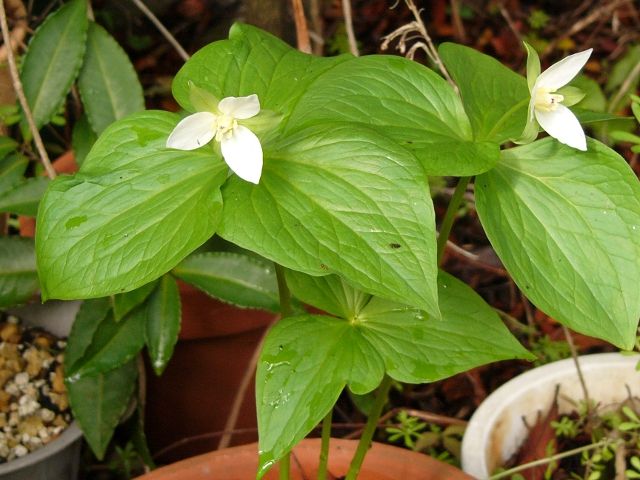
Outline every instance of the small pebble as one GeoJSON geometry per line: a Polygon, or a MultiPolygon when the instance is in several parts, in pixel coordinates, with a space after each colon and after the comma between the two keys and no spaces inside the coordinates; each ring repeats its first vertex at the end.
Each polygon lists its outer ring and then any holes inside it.
{"type": "Polygon", "coordinates": [[[62,350],[66,344],[65,340],[58,339],[40,329],[25,329],[16,317],[0,315],[0,464],[25,455],[41,447],[57,437],[72,422],[62,366],[64,360],[62,350]]]}

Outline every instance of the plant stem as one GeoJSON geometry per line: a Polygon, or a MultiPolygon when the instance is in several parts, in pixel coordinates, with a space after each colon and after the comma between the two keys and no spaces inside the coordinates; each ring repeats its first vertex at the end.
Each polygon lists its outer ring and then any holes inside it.
{"type": "Polygon", "coordinates": [[[568,345],[570,349],[571,353],[576,369],[577,373],[583,393],[586,406],[586,410],[587,418],[590,419],[591,410],[591,406],[590,399],[584,376],[579,362],[578,353],[574,343],[572,334],[566,326],[562,325],[563,332],[568,345]]]}
{"type": "Polygon", "coordinates": [[[332,408],[324,418],[322,424],[322,437],[318,471],[317,480],[326,480],[327,476],[327,469],[329,450],[329,446],[332,423],[332,408]]]}
{"type": "Polygon", "coordinates": [[[293,312],[291,305],[291,295],[288,287],[286,281],[284,270],[282,266],[276,263],[275,267],[281,311],[282,318],[290,316],[293,312]]]}
{"type": "Polygon", "coordinates": [[[437,241],[437,264],[440,265],[446,244],[448,239],[459,207],[468,184],[469,184],[471,177],[461,177],[456,187],[447,209],[441,225],[437,241]]]}
{"type": "Polygon", "coordinates": [[[279,464],[279,480],[290,480],[290,452],[286,452],[288,453],[280,459],[279,464]]]}
{"type": "Polygon", "coordinates": [[[387,400],[389,391],[393,380],[389,376],[385,375],[379,387],[377,396],[368,418],[367,423],[360,439],[345,480],[356,480],[363,462],[366,454],[370,446],[374,434],[383,408],[387,400]]]}
{"type": "Polygon", "coordinates": [[[186,62],[190,57],[189,55],[172,34],[143,2],[142,0],[131,0],[136,6],[154,25],[165,38],[173,47],[182,59],[186,62]]]}
{"type": "Polygon", "coordinates": [[[497,480],[508,477],[516,473],[539,466],[548,464],[558,460],[601,447],[605,446],[611,442],[609,439],[604,439],[596,443],[580,447],[553,455],[545,458],[526,463],[496,474],[489,477],[489,480],[497,480]]]}

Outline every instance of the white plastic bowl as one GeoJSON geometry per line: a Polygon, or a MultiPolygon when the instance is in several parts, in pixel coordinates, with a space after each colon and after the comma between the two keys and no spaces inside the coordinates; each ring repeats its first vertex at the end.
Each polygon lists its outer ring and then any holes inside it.
{"type": "MultiPolygon", "coordinates": [[[[466,430],[462,444],[462,467],[465,472],[481,479],[485,479],[512,456],[526,438],[527,430],[525,423],[534,425],[539,410],[544,414],[548,411],[553,401],[556,385],[560,385],[559,406],[561,414],[575,410],[575,404],[584,399],[582,390],[573,359],[566,359],[536,368],[514,378],[489,395],[473,415],[466,430]]],[[[640,395],[640,373],[634,368],[640,359],[640,355],[624,355],[617,353],[607,353],[582,356],[579,360],[590,398],[604,405],[620,402],[628,397],[627,385],[633,395],[640,395]]]]}

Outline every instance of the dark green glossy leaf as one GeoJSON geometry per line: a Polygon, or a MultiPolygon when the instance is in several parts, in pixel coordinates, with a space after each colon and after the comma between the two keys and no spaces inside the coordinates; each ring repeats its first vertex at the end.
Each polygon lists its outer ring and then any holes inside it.
{"type": "Polygon", "coordinates": [[[181,315],[181,305],[177,282],[169,275],[164,275],[157,283],[156,287],[146,302],[146,320],[145,337],[150,359],[155,372],[160,375],[165,368],[173,353],[180,329],[181,315]]]}
{"type": "Polygon", "coordinates": [[[98,134],[102,133],[110,124],[135,112],[144,110],[144,99],[142,89],[135,71],[127,55],[114,39],[99,25],[91,23],[88,31],[86,56],[78,80],[79,89],[88,119],[94,131],[98,134]]]}
{"type": "Polygon", "coordinates": [[[88,24],[86,0],[72,0],[49,16],[35,32],[24,57],[20,76],[35,124],[39,128],[46,124],[59,109],[80,69],[85,49],[88,24]]]}
{"type": "Polygon", "coordinates": [[[276,312],[280,310],[277,284],[273,263],[244,254],[225,252],[209,252],[190,255],[171,272],[179,278],[197,287],[208,294],[218,299],[241,307],[260,308],[276,312]]]}
{"type": "Polygon", "coordinates": [[[38,291],[38,278],[36,270],[34,245],[32,239],[28,239],[13,237],[0,237],[0,282],[0,307],[10,306],[24,302],[38,291]]]}
{"type": "Polygon", "coordinates": [[[100,322],[95,330],[91,343],[87,346],[81,359],[74,362],[71,369],[66,371],[66,375],[69,382],[73,383],[85,377],[107,372],[125,364],[135,357],[144,344],[145,338],[145,323],[146,317],[144,308],[137,308],[118,323],[114,319],[113,314],[109,314],[100,322]]]}
{"type": "Polygon", "coordinates": [[[18,184],[11,189],[0,195],[0,212],[6,212],[35,217],[36,215],[39,203],[49,183],[49,179],[45,177],[38,177],[36,178],[30,178],[18,184]]]}
{"type": "Polygon", "coordinates": [[[78,361],[82,359],[88,347],[90,346],[95,333],[99,326],[107,317],[111,309],[111,302],[106,296],[102,298],[85,300],[82,304],[77,314],[67,341],[67,346],[65,350],[64,363],[66,373],[74,370],[78,361]]]}
{"type": "Polygon", "coordinates": [[[9,191],[19,184],[24,180],[24,173],[28,164],[27,158],[18,153],[6,155],[4,158],[0,158],[0,195],[9,191]]]}
{"type": "Polygon", "coordinates": [[[123,318],[135,308],[143,303],[155,288],[157,282],[151,282],[127,293],[113,295],[112,300],[114,318],[117,323],[119,321],[123,318]]]}
{"type": "Polygon", "coordinates": [[[93,131],[86,115],[82,115],[79,120],[75,124],[72,133],[72,142],[75,160],[78,166],[82,166],[84,161],[96,140],[97,136],[94,131],[93,131]]]}
{"type": "Polygon", "coordinates": [[[81,428],[88,443],[98,459],[102,459],[115,429],[128,406],[136,385],[137,373],[136,363],[134,360],[105,373],[84,377],[74,382],[66,382],[69,398],[73,413],[81,428]]]}

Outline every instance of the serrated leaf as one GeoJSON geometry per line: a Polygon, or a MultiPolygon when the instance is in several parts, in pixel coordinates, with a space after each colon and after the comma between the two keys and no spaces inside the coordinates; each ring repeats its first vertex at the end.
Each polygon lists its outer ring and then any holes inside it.
{"type": "Polygon", "coordinates": [[[4,158],[0,159],[0,194],[3,194],[7,192],[24,180],[24,173],[28,164],[27,158],[18,153],[6,155],[4,158]]]}
{"type": "Polygon", "coordinates": [[[442,43],[438,50],[449,72],[460,89],[462,100],[474,131],[476,140],[487,140],[500,144],[512,138],[519,138],[527,122],[527,113],[530,96],[527,80],[493,58],[468,47],[451,43],[442,43]]]}
{"type": "Polygon", "coordinates": [[[107,317],[111,309],[111,302],[106,296],[102,298],[85,300],[82,304],[77,314],[67,340],[67,345],[65,350],[64,363],[65,371],[70,372],[74,370],[78,361],[81,360],[92,341],[94,335],[99,326],[107,317]]]}
{"type": "Polygon", "coordinates": [[[135,308],[142,304],[156,287],[156,282],[150,282],[134,290],[121,294],[114,295],[112,298],[113,312],[115,321],[118,322],[135,308]]]}
{"type": "MultiPolygon", "coordinates": [[[[508,331],[495,312],[470,287],[441,271],[438,281],[442,320],[426,319],[422,311],[374,297],[353,316],[338,318],[307,315],[286,318],[277,323],[268,333],[258,365],[256,381],[260,451],[259,477],[312,429],[325,416],[346,384],[354,393],[363,394],[374,389],[381,380],[385,371],[396,380],[413,383],[439,380],[488,362],[510,358],[533,358],[508,331]],[[313,338],[313,348],[309,348],[309,338],[313,338]]],[[[324,283],[315,283],[323,292],[314,296],[324,303],[332,297],[355,297],[354,292],[336,276],[327,276],[324,283]]],[[[304,283],[299,274],[292,273],[290,277],[298,287],[304,283]]],[[[306,281],[307,288],[313,284],[306,281]]]]}
{"type": "Polygon", "coordinates": [[[59,109],[80,69],[85,49],[88,24],[86,0],[72,0],[49,16],[35,32],[24,57],[20,76],[24,88],[24,92],[31,110],[35,124],[39,128],[46,124],[59,109]]]}
{"type": "Polygon", "coordinates": [[[598,142],[589,140],[587,152],[580,152],[548,138],[522,147],[503,151],[503,161],[493,170],[476,178],[476,198],[479,217],[495,250],[519,287],[536,306],[557,320],[582,333],[602,338],[624,349],[633,348],[637,323],[640,312],[640,264],[636,261],[640,256],[640,188],[637,178],[620,156],[598,142]]]}
{"type": "Polygon", "coordinates": [[[0,160],[1,160],[10,153],[16,151],[18,144],[15,140],[9,137],[5,136],[0,136],[0,160]]]}
{"type": "Polygon", "coordinates": [[[88,119],[95,133],[100,134],[112,123],[133,113],[144,110],[144,99],[142,89],[135,71],[127,55],[114,39],[99,24],[91,23],[89,27],[87,41],[87,49],[78,80],[79,89],[88,119]]]}
{"type": "Polygon", "coordinates": [[[177,282],[169,275],[164,275],[157,284],[155,289],[146,302],[146,320],[145,337],[151,363],[157,375],[161,375],[173,353],[180,329],[181,315],[181,305],[177,282]]]}
{"type": "Polygon", "coordinates": [[[84,113],[74,125],[72,133],[72,143],[75,160],[78,166],[82,166],[84,161],[96,140],[97,136],[89,123],[87,116],[84,113]]]}
{"type": "Polygon", "coordinates": [[[179,278],[197,287],[208,294],[218,299],[241,307],[260,308],[276,312],[280,310],[278,290],[273,263],[244,254],[225,252],[210,252],[190,255],[171,272],[179,278]]]}
{"type": "Polygon", "coordinates": [[[86,348],[81,359],[74,362],[71,369],[65,372],[68,382],[73,383],[85,377],[107,372],[125,364],[135,357],[144,344],[145,338],[145,323],[146,317],[144,308],[139,307],[119,322],[115,321],[112,313],[108,313],[106,317],[98,324],[90,343],[86,348]]]}
{"type": "Polygon", "coordinates": [[[102,459],[115,429],[118,424],[128,405],[135,388],[137,376],[136,361],[131,361],[119,367],[102,374],[84,377],[72,383],[68,382],[66,384],[74,417],[78,422],[88,443],[98,459],[102,459]]]}
{"type": "Polygon", "coordinates": [[[112,125],[99,139],[76,177],[59,177],[51,183],[41,203],[36,234],[39,271],[42,277],[43,295],[47,298],[83,298],[103,296],[133,290],[166,273],[213,234],[219,221],[221,206],[221,197],[218,187],[226,179],[227,166],[210,148],[189,152],[164,148],[166,139],[178,120],[177,115],[161,112],[142,112],[112,125]]]}
{"type": "Polygon", "coordinates": [[[286,267],[313,275],[338,273],[365,291],[419,306],[434,315],[438,316],[436,278],[434,213],[426,179],[409,153],[373,132],[355,125],[328,125],[312,128],[264,145],[265,159],[260,185],[253,186],[232,175],[223,188],[224,207],[219,236],[286,267]]]}
{"type": "Polygon", "coordinates": [[[39,286],[36,268],[36,261],[33,240],[15,237],[0,237],[0,272],[0,307],[7,307],[24,302],[37,292],[39,286]]]}
{"type": "Polygon", "coordinates": [[[37,177],[35,178],[29,178],[18,184],[11,189],[0,195],[0,212],[7,212],[34,217],[36,216],[39,203],[49,183],[49,179],[44,177],[37,177]]]}

